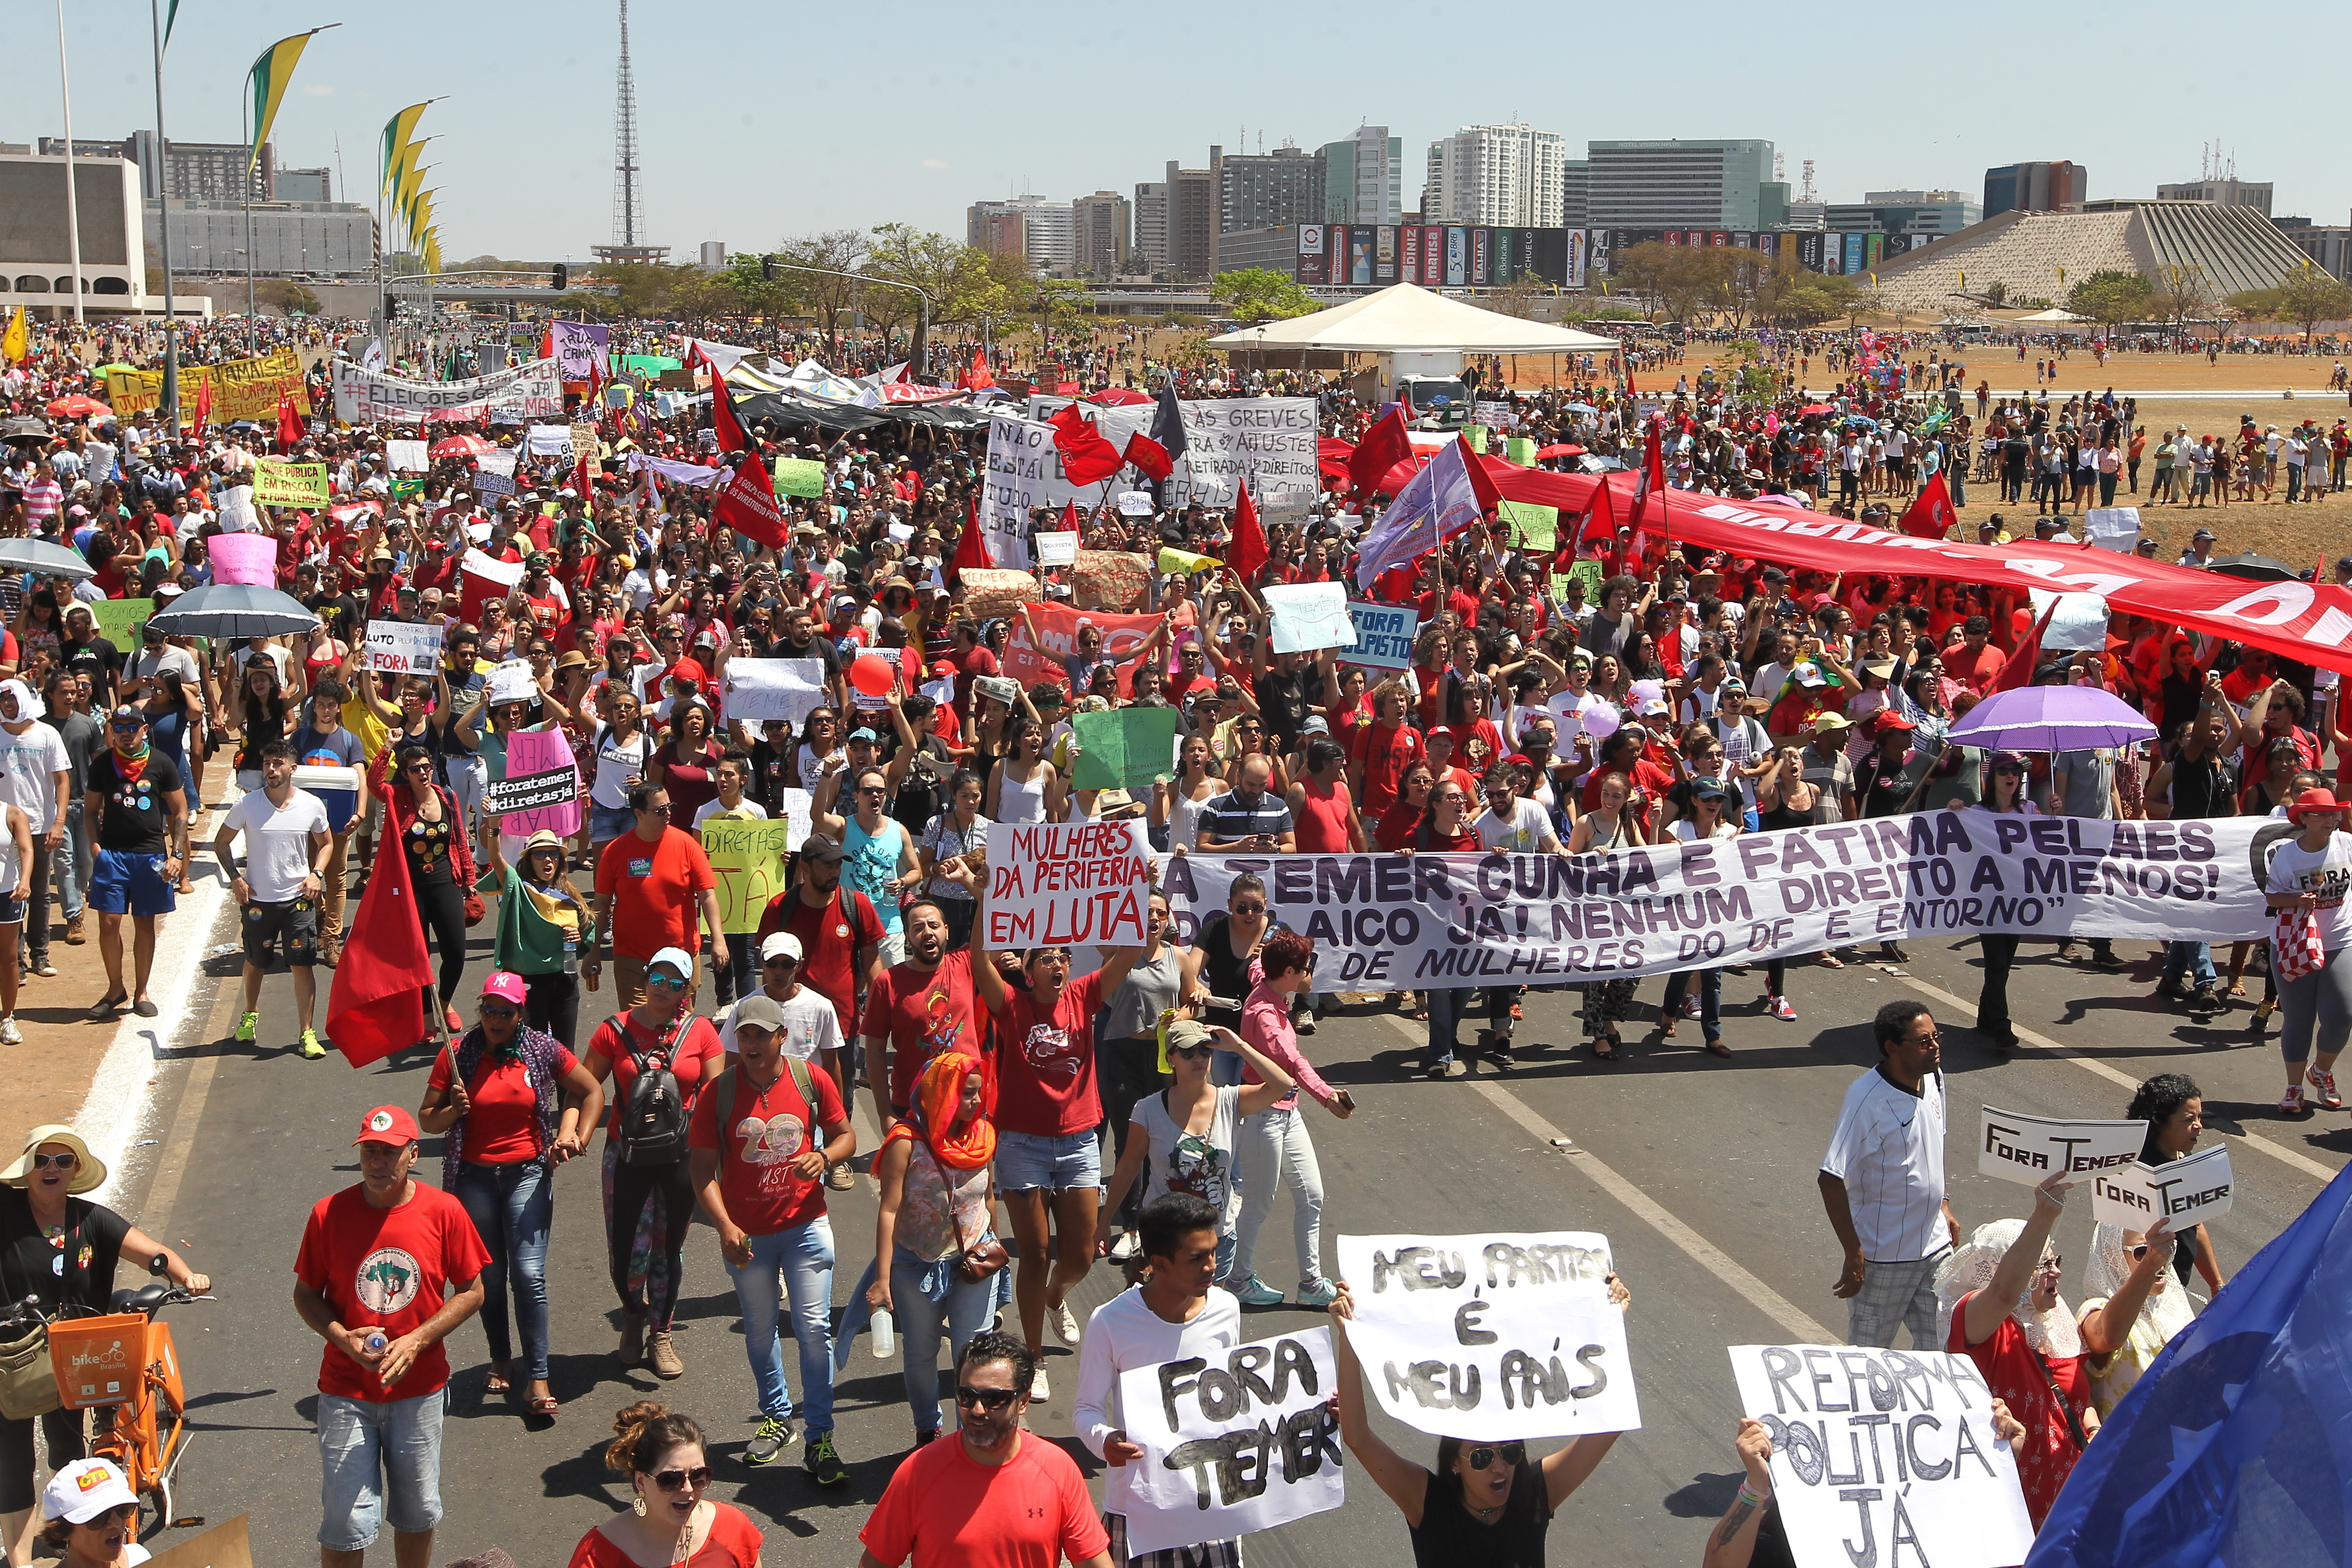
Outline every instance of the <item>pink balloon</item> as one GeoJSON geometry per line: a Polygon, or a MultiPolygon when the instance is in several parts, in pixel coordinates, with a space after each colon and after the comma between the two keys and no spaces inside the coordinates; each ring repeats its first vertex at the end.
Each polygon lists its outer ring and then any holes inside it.
{"type": "Polygon", "coordinates": [[[1621,714],[1616,708],[1604,703],[1588,709],[1581,716],[1581,722],[1584,732],[1598,741],[1605,740],[1621,727],[1621,714]]]}

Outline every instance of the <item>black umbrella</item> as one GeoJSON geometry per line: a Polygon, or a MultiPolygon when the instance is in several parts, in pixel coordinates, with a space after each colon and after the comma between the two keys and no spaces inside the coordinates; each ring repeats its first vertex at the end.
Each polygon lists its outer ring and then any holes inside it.
{"type": "Polygon", "coordinates": [[[318,617],[293,597],[273,588],[240,584],[214,584],[201,586],[181,596],[169,608],[157,610],[149,622],[169,636],[195,636],[227,638],[266,637],[310,630],[319,624],[318,617]]]}
{"type": "Polygon", "coordinates": [[[2252,552],[2242,552],[2213,559],[2207,563],[2207,570],[2242,578],[2259,581],[2290,581],[2298,578],[2296,570],[2273,558],[2252,552]]]}

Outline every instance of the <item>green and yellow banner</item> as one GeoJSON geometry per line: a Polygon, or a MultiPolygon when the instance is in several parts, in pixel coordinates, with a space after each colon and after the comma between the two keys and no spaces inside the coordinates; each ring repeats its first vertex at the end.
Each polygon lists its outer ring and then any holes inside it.
{"type": "MultiPolygon", "coordinates": [[[[182,410],[194,409],[202,386],[211,384],[210,418],[220,424],[245,419],[274,424],[281,393],[291,397],[298,411],[307,416],[311,412],[299,361],[290,349],[281,349],[265,356],[210,365],[179,365],[182,410]]],[[[121,417],[162,406],[162,372],[114,368],[107,373],[106,400],[121,417]]]]}
{"type": "Polygon", "coordinates": [[[259,148],[268,141],[274,120],[298,63],[310,39],[332,24],[278,41],[258,56],[249,72],[251,148],[247,174],[248,178],[257,162],[259,148]]]}

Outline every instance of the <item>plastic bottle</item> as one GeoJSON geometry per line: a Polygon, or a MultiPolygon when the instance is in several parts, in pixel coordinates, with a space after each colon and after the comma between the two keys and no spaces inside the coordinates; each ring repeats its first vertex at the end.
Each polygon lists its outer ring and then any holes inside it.
{"type": "Polygon", "coordinates": [[[887,1309],[875,1310],[871,1319],[872,1348],[875,1359],[887,1361],[895,1356],[895,1325],[892,1314],[887,1309]]]}
{"type": "Polygon", "coordinates": [[[388,1338],[381,1329],[373,1327],[362,1335],[362,1346],[372,1354],[382,1354],[388,1347],[388,1338]]]}

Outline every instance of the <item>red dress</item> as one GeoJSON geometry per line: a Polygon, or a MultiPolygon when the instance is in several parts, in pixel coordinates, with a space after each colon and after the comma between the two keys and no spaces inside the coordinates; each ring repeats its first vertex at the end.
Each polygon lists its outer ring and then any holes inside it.
{"type": "MultiPolygon", "coordinates": [[[[686,1562],[685,1568],[753,1568],[760,1559],[762,1535],[736,1507],[716,1502],[710,1533],[686,1562]]],[[[603,1534],[601,1527],[588,1531],[578,1543],[568,1568],[636,1568],[633,1559],[603,1534]]]]}
{"type": "Polygon", "coordinates": [[[1946,1350],[1969,1356],[1983,1374],[1994,1396],[2003,1399],[2026,1433],[2014,1446],[2020,1479],[2032,1522],[2038,1531],[2080,1455],[2065,1412],[2052,1396],[2049,1380],[2053,1379],[2078,1423],[2091,1394],[2080,1357],[2042,1357],[2032,1350],[2014,1315],[2004,1316],[1991,1336],[1979,1344],[1968,1345],[1962,1318],[1972,1292],[1955,1308],[1946,1350]]]}

